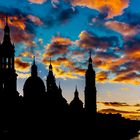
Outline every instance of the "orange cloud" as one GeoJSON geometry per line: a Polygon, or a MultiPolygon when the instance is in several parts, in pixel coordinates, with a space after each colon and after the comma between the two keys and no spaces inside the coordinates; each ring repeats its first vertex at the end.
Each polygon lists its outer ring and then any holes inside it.
{"type": "Polygon", "coordinates": [[[15,62],[15,66],[16,70],[20,71],[24,71],[23,70],[27,72],[28,70],[29,72],[30,64],[30,63],[22,61],[21,58],[17,57],[16,56],[15,62]]]}
{"type": "MultiPolygon", "coordinates": [[[[19,17],[15,16],[9,16],[8,19],[8,23],[9,25],[17,28],[21,30],[25,30],[26,26],[25,23],[26,19],[24,18],[20,18],[19,20],[19,17]]],[[[2,30],[5,26],[5,21],[2,19],[0,19],[0,28],[2,28],[2,30]]]]}
{"type": "Polygon", "coordinates": [[[56,36],[54,37],[53,37],[51,42],[55,44],[64,45],[68,45],[72,44],[71,40],[68,38],[64,38],[60,36],[56,36]]]}
{"type": "Polygon", "coordinates": [[[74,75],[72,71],[66,71],[62,70],[59,66],[59,68],[55,67],[54,70],[54,71],[56,78],[61,78],[65,79],[69,78],[74,79],[78,79],[78,76],[74,75]]]}
{"type": "Polygon", "coordinates": [[[109,113],[114,114],[118,114],[118,113],[122,115],[122,116],[127,118],[135,120],[134,119],[140,118],[140,114],[139,109],[140,105],[138,104],[130,104],[122,102],[97,102],[98,110],[98,112],[105,114],[111,114],[109,113]],[[108,108],[109,107],[111,108],[108,108]]]}
{"type": "Polygon", "coordinates": [[[139,26],[135,26],[124,23],[119,22],[115,21],[108,21],[110,22],[106,22],[105,25],[110,28],[120,33],[124,36],[133,36],[137,34],[140,30],[139,26]]]}
{"type": "Polygon", "coordinates": [[[140,75],[139,75],[132,71],[133,72],[129,71],[131,72],[119,74],[115,77],[112,79],[111,78],[111,82],[117,82],[128,83],[132,83],[136,85],[140,84],[140,75]]]}
{"type": "Polygon", "coordinates": [[[19,20],[20,19],[16,16],[11,16],[13,17],[8,18],[8,24],[12,26],[14,26],[21,29],[21,30],[25,30],[26,26],[25,23],[26,19],[24,18],[23,18],[19,20]]]}
{"type": "Polygon", "coordinates": [[[47,1],[45,0],[27,0],[32,3],[41,4],[47,1]]]}
{"type": "Polygon", "coordinates": [[[102,71],[96,73],[96,78],[97,82],[104,82],[108,81],[108,72],[102,71]]]}
{"type": "Polygon", "coordinates": [[[124,9],[128,7],[129,5],[129,0],[114,0],[116,1],[108,0],[66,0],[72,2],[73,5],[76,6],[85,6],[91,8],[96,9],[100,11],[101,11],[105,8],[109,9],[108,10],[108,18],[111,18],[118,15],[122,14],[123,10],[124,9]]]}
{"type": "Polygon", "coordinates": [[[72,42],[69,38],[65,38],[58,36],[56,36],[52,38],[51,43],[52,44],[47,44],[49,45],[45,46],[46,50],[46,52],[43,56],[46,58],[47,57],[51,57],[56,55],[65,54],[68,52],[68,46],[72,44],[72,42]]]}
{"type": "Polygon", "coordinates": [[[27,18],[28,18],[34,23],[37,25],[42,25],[43,23],[39,17],[31,15],[28,15],[27,18]]]}

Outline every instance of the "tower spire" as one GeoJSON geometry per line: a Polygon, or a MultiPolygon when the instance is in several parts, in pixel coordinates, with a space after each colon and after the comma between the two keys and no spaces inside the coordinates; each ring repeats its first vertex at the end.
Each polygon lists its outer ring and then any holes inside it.
{"type": "Polygon", "coordinates": [[[10,29],[8,25],[8,16],[5,17],[5,23],[6,21],[4,31],[4,37],[3,41],[9,41],[11,43],[10,39],[11,41],[10,36],[10,29]]]}
{"type": "Polygon", "coordinates": [[[50,60],[49,71],[52,71],[51,59],[50,57],[50,60]]]}
{"type": "Polygon", "coordinates": [[[89,53],[88,68],[85,75],[85,110],[90,113],[94,113],[96,117],[96,74],[93,68],[92,64],[91,49],[89,53]]]}
{"type": "Polygon", "coordinates": [[[10,32],[10,27],[8,25],[8,16],[5,15],[4,19],[5,25],[4,30],[4,34],[0,49],[0,70],[1,72],[0,77],[0,81],[3,81],[1,82],[0,83],[0,85],[3,89],[4,90],[8,91],[9,93],[12,92],[12,93],[16,92],[17,86],[16,82],[17,78],[17,76],[14,63],[15,53],[14,45],[11,43],[10,32]]]}
{"type": "Polygon", "coordinates": [[[77,88],[77,84],[75,90],[74,96],[75,94],[75,98],[78,98],[79,96],[79,94],[77,88]]]}
{"type": "Polygon", "coordinates": [[[91,55],[92,53],[90,49],[89,54],[89,64],[92,64],[92,60],[91,55]]]}
{"type": "Polygon", "coordinates": [[[33,63],[31,69],[31,75],[33,76],[37,76],[37,68],[35,60],[35,55],[33,58],[33,63]]]}
{"type": "Polygon", "coordinates": [[[37,65],[35,63],[35,54],[33,57],[33,65],[37,65]]]}

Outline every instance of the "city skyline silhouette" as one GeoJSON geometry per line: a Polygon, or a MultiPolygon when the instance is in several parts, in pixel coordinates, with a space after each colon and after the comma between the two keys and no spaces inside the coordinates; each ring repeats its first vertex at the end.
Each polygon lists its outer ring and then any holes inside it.
{"type": "Polygon", "coordinates": [[[118,131],[118,135],[117,140],[120,136],[126,138],[130,138],[135,136],[140,127],[140,123],[123,118],[120,114],[112,115],[114,114],[101,114],[97,112],[97,101],[96,78],[96,73],[93,68],[93,64],[90,50],[87,69],[85,73],[85,88],[84,95],[85,101],[84,103],[80,100],[78,91],[76,86],[73,99],[69,104],[63,96],[61,86],[57,86],[55,77],[53,71],[53,66],[50,58],[49,71],[46,81],[46,86],[42,79],[38,75],[38,69],[34,56],[31,68],[31,75],[27,79],[24,84],[23,89],[23,97],[17,90],[17,76],[15,66],[15,47],[11,42],[11,38],[10,29],[8,23],[8,17],[5,17],[5,24],[3,40],[0,46],[0,111],[2,115],[0,118],[0,136],[5,136],[9,138],[16,137],[23,133],[23,137],[32,136],[37,136],[41,135],[43,137],[50,138],[48,137],[54,138],[57,133],[58,138],[62,138],[71,131],[68,129],[72,127],[72,132],[71,137],[80,137],[82,132],[86,138],[95,138],[98,136],[102,140],[102,136],[97,135],[104,129],[105,138],[112,139],[112,136],[107,132],[115,133],[113,132],[118,131]],[[125,134],[129,132],[129,136],[125,134]],[[48,127],[44,128],[46,124],[48,127]],[[114,121],[117,120],[117,123],[114,121]],[[64,129],[67,128],[67,131],[64,129]],[[63,131],[63,133],[60,132],[63,131]]]}
{"type": "Polygon", "coordinates": [[[49,70],[49,59],[52,58],[53,71],[56,78],[56,84],[59,85],[59,81],[61,83],[62,93],[69,104],[73,98],[76,84],[79,92],[80,99],[84,102],[85,72],[87,68],[89,55],[89,50],[92,50],[93,67],[96,72],[96,87],[98,92],[97,97],[97,108],[99,112],[112,113],[120,113],[124,116],[135,120],[139,119],[140,114],[139,111],[139,100],[140,96],[139,75],[139,32],[138,19],[137,12],[139,16],[138,0],[136,3],[132,0],[123,2],[117,1],[111,2],[108,0],[104,2],[88,1],[83,2],[79,1],[58,1],[56,2],[52,0],[27,0],[20,2],[16,0],[11,1],[7,0],[0,3],[1,12],[0,17],[0,40],[2,43],[3,37],[3,31],[5,24],[5,16],[8,15],[8,21],[11,31],[11,40],[15,47],[15,67],[18,75],[17,80],[17,89],[20,94],[23,95],[23,87],[26,80],[31,74],[30,70],[34,54],[36,57],[36,64],[38,67],[38,74],[46,85],[46,80],[49,70]],[[103,8],[106,4],[107,8],[103,8]],[[111,7],[111,11],[107,10],[111,7]]]}
{"type": "MultiPolygon", "coordinates": [[[[11,38],[10,29],[8,23],[8,17],[5,17],[6,21],[4,31],[3,41],[0,46],[0,111],[2,115],[0,118],[0,130],[2,135],[6,133],[6,136],[11,136],[21,134],[22,132],[26,135],[23,136],[31,135],[35,135],[34,133],[38,134],[42,133],[48,137],[48,136],[51,131],[48,134],[48,128],[52,127],[54,128],[62,126],[67,127],[64,122],[72,121],[72,126],[73,124],[75,128],[71,131],[76,131],[76,129],[80,129],[79,124],[80,119],[85,123],[86,123],[85,117],[90,117],[91,123],[95,128],[96,116],[96,90],[95,79],[96,75],[92,65],[91,52],[89,57],[87,70],[85,74],[85,106],[83,106],[83,102],[79,99],[79,94],[76,86],[74,94],[74,99],[68,104],[66,99],[63,97],[62,92],[61,86],[58,87],[56,84],[56,80],[53,71],[53,67],[51,63],[51,58],[50,61],[49,68],[49,72],[47,76],[46,85],[44,85],[43,81],[38,75],[38,69],[35,60],[35,56],[31,68],[31,75],[27,79],[24,85],[23,90],[23,96],[20,96],[20,94],[17,90],[17,76],[15,66],[15,47],[11,42],[11,38]],[[43,127],[44,124],[48,125],[46,129],[39,130],[39,127],[43,127]],[[21,130],[16,129],[19,127],[21,130]],[[19,121],[23,119],[25,121],[19,121]],[[47,87],[47,90],[44,89],[47,87]]],[[[61,137],[64,136],[56,128],[52,133],[57,134],[58,132],[61,137]]]]}
{"type": "Polygon", "coordinates": [[[139,64],[140,58],[140,18],[139,1],[129,0],[105,0],[101,1],[97,0],[43,0],[12,0],[14,1],[5,0],[0,2],[0,140],[4,137],[12,139],[22,137],[25,139],[36,137],[50,139],[64,139],[94,139],[101,140],[105,139],[112,140],[134,140],[140,136],[140,68],[139,64]]]}

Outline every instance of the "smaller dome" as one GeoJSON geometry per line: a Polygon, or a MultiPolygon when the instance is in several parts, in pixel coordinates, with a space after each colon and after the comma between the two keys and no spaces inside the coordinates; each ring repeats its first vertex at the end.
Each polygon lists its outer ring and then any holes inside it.
{"type": "Polygon", "coordinates": [[[82,112],[83,110],[83,102],[80,100],[78,95],[79,95],[77,88],[77,86],[74,94],[75,95],[74,98],[70,103],[70,111],[75,112],[82,112]]]}

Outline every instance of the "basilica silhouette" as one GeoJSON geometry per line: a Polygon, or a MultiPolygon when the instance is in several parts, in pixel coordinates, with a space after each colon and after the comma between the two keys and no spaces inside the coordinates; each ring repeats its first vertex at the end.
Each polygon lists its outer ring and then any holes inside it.
{"type": "MultiPolygon", "coordinates": [[[[46,81],[46,86],[38,74],[38,69],[35,60],[35,56],[31,68],[31,76],[26,79],[23,89],[23,96],[20,96],[17,90],[17,76],[14,63],[15,53],[14,45],[11,41],[10,33],[10,29],[8,25],[8,18],[6,18],[6,24],[4,30],[4,35],[2,43],[0,45],[0,113],[3,115],[0,115],[0,130],[8,132],[12,132],[14,131],[19,133],[19,127],[23,132],[29,130],[34,130],[34,119],[36,120],[35,123],[37,126],[37,122],[44,122],[41,124],[46,124],[50,127],[55,126],[56,130],[59,121],[59,126],[62,125],[62,121],[70,125],[78,123],[79,118],[86,119],[85,114],[91,115],[93,120],[97,119],[96,118],[96,99],[95,72],[93,68],[92,63],[91,52],[88,61],[88,68],[85,75],[85,104],[79,99],[79,95],[78,90],[76,85],[73,100],[68,104],[66,99],[63,97],[62,92],[61,86],[56,84],[56,80],[53,71],[53,67],[50,60],[49,70],[46,81]],[[72,119],[74,123],[70,124],[68,119],[72,119]],[[27,123],[23,123],[22,119],[27,123]],[[15,130],[13,126],[17,126],[15,130]],[[52,123],[49,125],[50,121],[52,123]]],[[[76,124],[75,127],[76,130],[76,124]]],[[[80,125],[80,120],[79,123],[80,125]]]]}
{"type": "Polygon", "coordinates": [[[104,114],[96,113],[96,83],[95,79],[96,75],[92,65],[91,51],[90,53],[88,63],[88,67],[85,74],[85,88],[84,92],[85,98],[84,103],[80,100],[77,86],[76,85],[73,99],[69,104],[63,96],[61,86],[56,84],[55,74],[53,72],[53,67],[50,59],[49,71],[47,77],[45,85],[43,81],[38,75],[38,70],[34,56],[31,68],[31,75],[27,79],[23,87],[23,97],[17,90],[17,76],[14,63],[15,53],[14,45],[11,41],[10,33],[10,29],[8,25],[8,18],[6,18],[6,22],[4,30],[4,36],[2,41],[0,44],[0,140],[3,136],[11,139],[16,138],[33,139],[34,137],[40,139],[78,139],[82,138],[89,139],[95,139],[100,140],[104,139],[113,140],[124,139],[128,140],[131,137],[135,136],[136,132],[140,129],[140,122],[132,121],[124,118],[119,114],[116,115],[112,114],[104,114]],[[116,137],[113,137],[109,134],[112,134],[116,137]]]}

